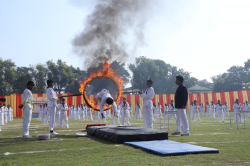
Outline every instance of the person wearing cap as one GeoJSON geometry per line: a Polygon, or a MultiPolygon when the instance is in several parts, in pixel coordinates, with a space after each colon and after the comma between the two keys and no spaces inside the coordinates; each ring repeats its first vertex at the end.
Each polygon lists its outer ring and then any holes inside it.
{"type": "Polygon", "coordinates": [[[105,118],[104,113],[104,108],[106,102],[108,105],[112,105],[113,111],[115,112],[114,114],[116,117],[116,111],[117,107],[115,102],[114,101],[112,97],[107,89],[102,89],[102,92],[101,90],[98,94],[97,92],[96,99],[100,101],[100,107],[99,105],[100,111],[100,116],[102,119],[105,118]]]}
{"type": "Polygon", "coordinates": [[[152,86],[153,85],[153,81],[151,80],[147,80],[147,87],[148,87],[144,93],[143,94],[140,90],[138,93],[139,93],[141,98],[143,98],[143,117],[144,127],[147,128],[153,128],[153,106],[152,99],[153,99],[155,94],[154,90],[152,86]]]}
{"type": "Polygon", "coordinates": [[[186,86],[183,85],[184,79],[181,75],[177,76],[176,77],[176,81],[175,81],[178,86],[178,87],[175,94],[175,109],[177,112],[176,116],[177,118],[177,126],[176,131],[171,134],[173,135],[177,135],[182,134],[180,135],[183,136],[189,136],[189,127],[187,118],[186,113],[186,107],[188,100],[188,92],[186,86]],[[185,133],[181,134],[181,130],[182,127],[185,133]]]}
{"type": "Polygon", "coordinates": [[[59,127],[62,128],[63,128],[63,122],[65,123],[65,127],[68,128],[69,128],[68,123],[68,118],[67,113],[68,107],[66,102],[65,104],[65,100],[63,97],[60,104],[58,104],[58,108],[60,112],[59,123],[59,127]]]}
{"type": "Polygon", "coordinates": [[[125,123],[125,121],[126,119],[127,125],[130,125],[129,118],[130,117],[129,114],[129,103],[127,102],[125,97],[124,96],[123,101],[120,105],[122,116],[122,125],[126,124],[125,123]]]}
{"type": "Polygon", "coordinates": [[[56,135],[59,133],[54,132],[55,121],[56,111],[57,104],[58,98],[57,99],[56,94],[54,90],[53,91],[53,86],[54,84],[52,80],[47,80],[47,83],[48,87],[46,91],[48,102],[49,115],[50,115],[49,125],[50,135],[56,135]]]}
{"type": "Polygon", "coordinates": [[[23,109],[23,127],[22,138],[31,138],[33,137],[29,135],[29,128],[32,116],[32,109],[34,109],[33,98],[32,93],[31,91],[34,86],[34,82],[32,81],[28,81],[27,84],[27,88],[24,90],[22,98],[23,100],[21,105],[18,106],[20,107],[18,108],[23,109]]]}

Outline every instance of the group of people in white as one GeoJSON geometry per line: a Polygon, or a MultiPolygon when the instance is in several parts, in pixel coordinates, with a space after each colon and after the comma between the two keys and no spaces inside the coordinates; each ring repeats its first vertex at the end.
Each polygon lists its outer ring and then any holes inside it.
{"type": "Polygon", "coordinates": [[[11,107],[9,106],[11,105],[7,105],[7,108],[5,104],[0,103],[0,132],[1,130],[1,125],[3,125],[7,123],[8,121],[12,122],[13,118],[13,111],[11,107]]]}

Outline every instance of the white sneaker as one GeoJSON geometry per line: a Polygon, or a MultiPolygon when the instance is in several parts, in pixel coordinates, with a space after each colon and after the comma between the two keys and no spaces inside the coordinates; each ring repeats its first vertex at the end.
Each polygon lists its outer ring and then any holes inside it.
{"type": "Polygon", "coordinates": [[[23,135],[22,138],[27,139],[32,138],[32,136],[27,135],[23,135]]]}
{"type": "Polygon", "coordinates": [[[58,135],[60,133],[52,132],[54,133],[50,133],[50,135],[58,135]]]}

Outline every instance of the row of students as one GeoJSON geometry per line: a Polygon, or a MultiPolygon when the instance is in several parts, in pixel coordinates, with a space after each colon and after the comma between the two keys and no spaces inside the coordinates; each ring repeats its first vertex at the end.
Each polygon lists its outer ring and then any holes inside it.
{"type": "Polygon", "coordinates": [[[87,107],[85,103],[83,107],[83,104],[80,104],[75,107],[75,106],[71,104],[69,107],[69,118],[74,119],[84,120],[88,121],[88,117],[90,117],[91,121],[93,121],[92,115],[92,111],[91,108],[87,107]]]}
{"type": "Polygon", "coordinates": [[[11,105],[7,105],[7,108],[5,104],[0,103],[0,132],[1,130],[1,125],[3,125],[9,121],[12,122],[13,118],[13,111],[11,107],[9,106],[11,105]]]}

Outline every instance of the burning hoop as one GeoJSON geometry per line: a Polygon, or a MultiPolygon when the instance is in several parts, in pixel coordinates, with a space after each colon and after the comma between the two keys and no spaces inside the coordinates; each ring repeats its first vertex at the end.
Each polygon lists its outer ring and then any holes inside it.
{"type": "MultiPolygon", "coordinates": [[[[116,102],[117,106],[118,105],[122,96],[123,92],[123,81],[121,77],[117,75],[115,75],[114,71],[110,69],[110,65],[112,64],[108,64],[107,60],[106,59],[103,65],[103,69],[96,72],[91,72],[89,77],[84,81],[81,81],[79,82],[81,87],[79,90],[81,92],[86,103],[89,107],[97,111],[100,111],[99,106],[96,106],[94,102],[89,100],[86,94],[86,88],[87,86],[93,79],[103,77],[108,79],[114,82],[116,85],[118,89],[118,96],[116,102]]],[[[104,109],[105,111],[111,109],[112,106],[106,107],[105,105],[104,109]]]]}

